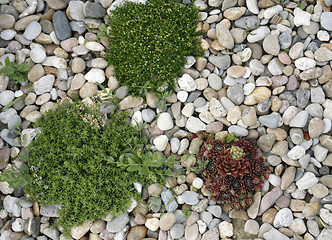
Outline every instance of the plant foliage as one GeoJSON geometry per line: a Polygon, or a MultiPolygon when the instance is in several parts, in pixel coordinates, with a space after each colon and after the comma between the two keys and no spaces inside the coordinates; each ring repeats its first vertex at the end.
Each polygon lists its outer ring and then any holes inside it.
{"type": "Polygon", "coordinates": [[[29,194],[31,200],[39,201],[43,204],[60,205],[60,217],[57,223],[62,226],[67,234],[71,227],[79,225],[88,220],[95,220],[107,215],[111,210],[113,215],[119,214],[125,211],[131,202],[131,198],[139,199],[139,194],[133,187],[133,182],[139,182],[143,184],[148,184],[158,180],[162,181],[164,176],[172,173],[170,169],[173,161],[167,162],[166,158],[156,153],[152,153],[146,145],[148,139],[141,136],[137,128],[127,123],[124,114],[112,114],[107,118],[100,116],[98,107],[65,99],[58,103],[57,108],[48,112],[37,124],[41,131],[27,148],[29,155],[28,164],[33,182],[25,187],[25,192],[29,194]]]}
{"type": "Polygon", "coordinates": [[[243,138],[235,138],[230,133],[225,141],[213,139],[205,142],[203,146],[201,147],[199,160],[203,162],[203,167],[200,171],[206,187],[212,194],[212,199],[231,204],[235,209],[248,208],[253,202],[252,197],[255,192],[260,190],[273,169],[267,164],[264,156],[258,154],[258,150],[250,141],[243,138]]]}
{"type": "Polygon", "coordinates": [[[110,14],[107,25],[107,28],[103,28],[106,33],[111,47],[107,51],[105,58],[108,62],[114,66],[116,79],[123,85],[128,86],[132,94],[143,96],[145,91],[162,92],[162,87],[172,90],[175,86],[174,80],[180,72],[182,67],[186,64],[186,56],[199,56],[203,55],[203,50],[199,47],[200,41],[198,37],[202,33],[195,31],[198,20],[198,11],[192,3],[188,4],[184,4],[177,0],[148,0],[144,3],[126,2],[121,6],[114,9],[110,14]]]}
{"type": "MultiPolygon", "coordinates": [[[[30,65],[26,63],[22,64],[18,64],[15,62],[11,62],[9,59],[9,57],[6,57],[5,61],[5,65],[0,69],[0,74],[4,74],[8,76],[10,80],[14,81],[16,85],[17,84],[20,84],[27,80],[28,78],[27,79],[28,72],[30,68],[30,65]]],[[[4,65],[1,62],[0,61],[0,66],[4,65]]]]}

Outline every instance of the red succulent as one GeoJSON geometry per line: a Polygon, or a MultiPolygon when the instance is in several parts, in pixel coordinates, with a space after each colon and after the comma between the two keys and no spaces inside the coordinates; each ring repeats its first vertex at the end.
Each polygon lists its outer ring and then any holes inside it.
{"type": "Polygon", "coordinates": [[[264,180],[267,179],[272,170],[272,169],[266,162],[264,156],[259,156],[257,148],[250,141],[243,138],[238,138],[229,143],[219,140],[207,140],[201,148],[199,160],[204,164],[201,173],[207,188],[212,194],[212,199],[220,201],[223,203],[231,203],[233,207],[237,209],[249,207],[252,203],[252,196],[255,192],[260,190],[264,184],[264,180]]]}

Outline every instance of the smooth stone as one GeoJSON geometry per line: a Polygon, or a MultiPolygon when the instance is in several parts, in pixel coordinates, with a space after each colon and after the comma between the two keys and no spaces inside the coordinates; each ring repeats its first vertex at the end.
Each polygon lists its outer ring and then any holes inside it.
{"type": "Polygon", "coordinates": [[[170,114],[166,112],[164,112],[160,114],[157,120],[157,124],[159,129],[164,131],[172,129],[174,125],[173,122],[172,118],[170,114]]]}
{"type": "Polygon", "coordinates": [[[31,21],[33,22],[30,22],[28,26],[26,28],[24,32],[24,37],[28,40],[32,40],[36,38],[41,32],[42,29],[40,24],[36,21],[31,21]]]}
{"type": "Polygon", "coordinates": [[[296,67],[301,70],[306,70],[312,68],[316,66],[316,61],[313,59],[306,57],[301,57],[303,58],[299,58],[295,60],[295,63],[294,61],[296,67]]]}
{"type": "Polygon", "coordinates": [[[67,18],[65,14],[61,11],[57,11],[53,14],[52,19],[54,27],[54,30],[58,39],[60,40],[64,40],[70,37],[71,35],[71,30],[68,19],[67,18]]]}
{"type": "MultiPolygon", "coordinates": [[[[88,97],[92,97],[96,95],[97,95],[98,91],[98,87],[95,83],[87,82],[79,89],[79,94],[82,99],[84,99],[88,97]]],[[[120,103],[121,105],[121,102],[120,103]]]]}
{"type": "Polygon", "coordinates": [[[271,91],[269,88],[265,87],[256,87],[253,92],[249,95],[245,97],[244,102],[245,105],[254,105],[260,102],[265,99],[269,98],[271,95],[271,91]]]}
{"type": "Polygon", "coordinates": [[[161,230],[166,231],[170,230],[172,228],[176,221],[176,217],[174,213],[172,212],[167,212],[166,214],[162,215],[162,217],[160,219],[159,225],[161,230]]]}
{"type": "Polygon", "coordinates": [[[73,19],[77,21],[82,21],[85,17],[83,11],[84,2],[78,1],[70,1],[68,7],[68,11],[72,19],[73,19]]]}
{"type": "Polygon", "coordinates": [[[233,224],[226,221],[222,221],[219,225],[218,227],[220,236],[222,238],[228,238],[233,236],[233,230],[234,232],[233,225],[233,224]]]}
{"type": "Polygon", "coordinates": [[[288,208],[284,208],[280,210],[279,210],[275,217],[275,218],[273,222],[274,227],[278,228],[283,227],[287,227],[291,225],[293,221],[294,220],[292,211],[288,208]]]}
{"type": "Polygon", "coordinates": [[[92,2],[86,2],[84,5],[83,10],[83,14],[84,12],[85,17],[90,18],[101,18],[105,16],[106,12],[105,8],[103,8],[100,4],[92,2]]]}
{"type": "Polygon", "coordinates": [[[127,213],[125,213],[120,216],[116,217],[111,221],[107,222],[107,223],[106,227],[107,231],[114,233],[121,231],[128,223],[129,221],[129,217],[127,213]]]}
{"type": "Polygon", "coordinates": [[[309,114],[305,111],[301,111],[297,113],[289,123],[290,128],[291,127],[295,127],[302,128],[306,125],[309,114]]]}
{"type": "Polygon", "coordinates": [[[96,82],[100,83],[100,84],[104,82],[106,78],[105,77],[105,72],[101,69],[96,68],[92,68],[89,72],[84,75],[84,78],[89,82],[96,83],[96,82]]]}
{"type": "Polygon", "coordinates": [[[15,93],[14,92],[9,90],[6,90],[0,93],[0,104],[3,106],[5,106],[14,100],[15,96],[15,93]]]}
{"type": "Polygon", "coordinates": [[[278,199],[283,193],[283,191],[279,188],[281,187],[276,187],[264,195],[262,199],[261,200],[260,206],[258,214],[258,216],[260,216],[275,203],[278,199]]]}
{"type": "Polygon", "coordinates": [[[220,55],[214,56],[216,55],[210,55],[208,59],[212,64],[219,68],[223,70],[226,70],[231,64],[231,59],[229,55],[220,55]]]}
{"type": "Polygon", "coordinates": [[[181,196],[184,202],[189,205],[196,205],[199,201],[199,196],[196,192],[190,191],[185,191],[181,196]]]}
{"type": "Polygon", "coordinates": [[[266,26],[262,26],[250,32],[250,34],[248,34],[247,39],[248,42],[251,43],[257,42],[263,40],[269,33],[270,35],[270,29],[266,26]]]}
{"type": "Polygon", "coordinates": [[[322,27],[328,31],[332,31],[332,13],[330,12],[326,12],[324,11],[321,15],[320,22],[322,27]]]}
{"type": "Polygon", "coordinates": [[[181,89],[185,91],[190,92],[196,90],[196,84],[193,78],[188,74],[183,74],[183,75],[178,81],[178,83],[181,89]]]}
{"type": "Polygon", "coordinates": [[[153,141],[153,143],[158,151],[164,151],[167,145],[168,141],[168,137],[165,135],[159,135],[161,136],[157,136],[153,141]]]}
{"type": "Polygon", "coordinates": [[[257,221],[250,219],[248,220],[247,220],[244,226],[244,231],[249,234],[257,235],[259,231],[259,225],[257,221]]]}
{"type": "Polygon", "coordinates": [[[270,34],[266,36],[263,41],[263,47],[266,53],[276,56],[278,55],[280,51],[280,47],[278,39],[278,36],[275,34],[270,34]]]}
{"type": "Polygon", "coordinates": [[[45,51],[38,47],[33,48],[30,52],[30,57],[33,62],[37,63],[41,63],[46,60],[46,55],[45,51]]]}
{"type": "Polygon", "coordinates": [[[279,127],[280,123],[282,123],[282,120],[280,114],[275,112],[268,115],[260,116],[259,118],[259,122],[263,125],[269,128],[273,128],[272,129],[279,127]]]}
{"type": "Polygon", "coordinates": [[[166,189],[168,190],[164,190],[161,194],[161,197],[165,205],[165,209],[169,212],[173,212],[177,209],[178,205],[172,194],[170,190],[166,189]]]}
{"type": "Polygon", "coordinates": [[[297,7],[294,11],[294,22],[295,26],[299,27],[300,26],[309,26],[310,24],[310,20],[311,14],[305,11],[304,11],[297,7]]]}
{"type": "Polygon", "coordinates": [[[181,224],[175,224],[170,230],[170,236],[174,239],[179,239],[183,237],[185,231],[185,227],[181,224]]]}
{"type": "Polygon", "coordinates": [[[296,181],[296,184],[299,190],[304,190],[309,188],[313,186],[318,183],[318,180],[314,174],[315,173],[310,172],[306,172],[300,179],[296,181]]]}
{"type": "Polygon", "coordinates": [[[219,42],[221,46],[222,46],[228,49],[232,49],[234,46],[234,41],[233,37],[230,32],[225,26],[223,23],[218,23],[216,26],[216,35],[219,42]]]}
{"type": "Polygon", "coordinates": [[[92,224],[92,222],[91,221],[83,223],[79,226],[71,228],[70,233],[71,236],[75,239],[81,239],[89,230],[92,224]]]}
{"type": "Polygon", "coordinates": [[[221,78],[217,75],[213,73],[211,74],[210,74],[208,78],[208,82],[211,88],[217,91],[221,89],[222,87],[222,82],[221,78]]]}

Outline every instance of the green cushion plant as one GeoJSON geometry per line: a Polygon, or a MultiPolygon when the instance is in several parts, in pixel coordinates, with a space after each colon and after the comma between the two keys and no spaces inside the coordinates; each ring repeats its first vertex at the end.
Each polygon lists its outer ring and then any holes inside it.
{"type": "Polygon", "coordinates": [[[143,96],[149,91],[158,92],[162,92],[166,88],[170,90],[174,89],[175,85],[174,79],[180,74],[182,68],[186,63],[186,56],[199,56],[203,55],[203,51],[200,47],[200,42],[199,37],[203,33],[195,31],[198,21],[198,10],[192,3],[184,4],[178,0],[148,0],[144,3],[126,2],[120,6],[111,11],[106,27],[102,28],[108,38],[110,48],[108,49],[105,58],[109,63],[114,66],[116,79],[123,85],[127,86],[132,94],[143,96]]]}
{"type": "Polygon", "coordinates": [[[100,115],[98,105],[87,105],[81,102],[75,102],[69,99],[59,101],[56,108],[47,112],[43,118],[36,123],[36,127],[40,127],[41,133],[27,146],[28,157],[27,168],[25,164],[18,174],[22,173],[24,178],[21,183],[11,179],[13,174],[3,173],[1,177],[10,182],[12,186],[23,185],[26,193],[32,201],[38,201],[43,205],[60,205],[58,224],[64,228],[64,232],[67,236],[71,227],[79,225],[89,220],[95,220],[104,217],[111,212],[115,215],[123,213],[131,203],[131,198],[139,199],[139,194],[133,187],[133,182],[139,182],[143,184],[149,184],[153,182],[164,182],[165,176],[173,174],[171,168],[175,162],[175,158],[167,158],[151,151],[147,144],[148,138],[142,136],[138,128],[127,123],[125,113],[111,114],[108,118],[100,115]],[[32,179],[26,176],[29,170],[32,179]]]}

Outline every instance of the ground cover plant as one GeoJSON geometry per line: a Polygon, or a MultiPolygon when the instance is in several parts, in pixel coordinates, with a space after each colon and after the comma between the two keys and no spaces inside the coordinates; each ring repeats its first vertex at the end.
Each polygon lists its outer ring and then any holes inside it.
{"type": "MultiPolygon", "coordinates": [[[[79,225],[89,220],[93,221],[104,217],[112,211],[112,215],[122,214],[129,207],[132,198],[139,199],[139,193],[133,188],[133,183],[138,182],[145,184],[164,181],[166,175],[172,175],[171,168],[175,158],[167,158],[151,151],[147,144],[148,138],[141,136],[139,129],[126,122],[126,117],[125,113],[111,114],[108,118],[99,114],[98,104],[87,105],[81,102],[64,99],[59,102],[56,108],[47,112],[44,117],[35,123],[41,132],[30,144],[27,148],[28,156],[27,167],[24,163],[22,169],[13,175],[23,174],[24,190],[32,201],[38,201],[43,205],[49,204],[62,206],[59,212],[60,216],[55,225],[59,225],[64,228],[64,232],[68,235],[71,227],[79,225]],[[31,178],[27,177],[29,173],[31,178]]],[[[2,175],[7,182],[12,175],[10,169],[2,175]]],[[[14,181],[12,187],[20,182],[14,181]]]]}
{"type": "Polygon", "coordinates": [[[144,3],[127,2],[113,10],[110,15],[105,29],[108,39],[110,47],[107,51],[105,58],[109,63],[114,66],[116,79],[123,85],[127,86],[132,94],[144,96],[148,91],[162,92],[163,87],[172,90],[175,86],[174,78],[181,72],[181,68],[186,64],[186,56],[199,56],[203,54],[198,37],[202,33],[195,31],[198,20],[198,10],[194,7],[193,3],[185,4],[178,0],[148,0],[144,3]]]}
{"type": "Polygon", "coordinates": [[[258,154],[258,150],[252,142],[243,138],[235,138],[234,134],[229,134],[225,140],[220,140],[212,139],[205,142],[200,151],[199,160],[201,167],[202,165],[201,172],[205,185],[212,195],[211,199],[219,201],[226,204],[231,204],[235,209],[248,208],[253,202],[252,198],[254,193],[260,190],[271,172],[272,168],[267,163],[264,156],[258,154]]]}

